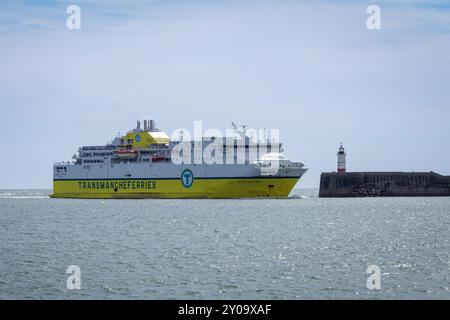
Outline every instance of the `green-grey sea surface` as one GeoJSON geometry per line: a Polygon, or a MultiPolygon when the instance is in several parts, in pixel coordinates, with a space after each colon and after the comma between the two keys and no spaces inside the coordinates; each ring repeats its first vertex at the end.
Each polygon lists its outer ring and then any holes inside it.
{"type": "Polygon", "coordinates": [[[0,299],[342,299],[450,299],[450,197],[322,199],[317,197],[317,190],[294,190],[289,199],[191,200],[85,200],[47,198],[51,190],[0,190],[0,299]],[[375,264],[381,269],[380,290],[367,288],[367,267],[375,264]],[[67,279],[72,275],[66,273],[69,265],[80,266],[81,289],[67,289],[67,279]]]}

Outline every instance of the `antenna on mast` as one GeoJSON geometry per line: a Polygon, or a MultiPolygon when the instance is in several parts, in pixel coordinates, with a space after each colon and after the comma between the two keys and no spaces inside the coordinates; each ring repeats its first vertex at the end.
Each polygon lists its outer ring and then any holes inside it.
{"type": "Polygon", "coordinates": [[[237,125],[233,122],[231,122],[232,125],[236,133],[242,134],[245,135],[246,131],[247,125],[241,125],[242,129],[239,129],[237,125]]]}

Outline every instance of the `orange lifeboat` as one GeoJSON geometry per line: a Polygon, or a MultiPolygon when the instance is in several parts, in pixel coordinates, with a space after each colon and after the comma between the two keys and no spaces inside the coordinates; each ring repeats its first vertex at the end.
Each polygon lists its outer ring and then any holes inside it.
{"type": "Polygon", "coordinates": [[[123,159],[132,159],[136,157],[137,157],[137,151],[131,150],[126,150],[122,149],[120,150],[116,150],[113,152],[116,157],[123,159]]]}
{"type": "Polygon", "coordinates": [[[158,162],[165,161],[166,159],[166,158],[160,155],[154,155],[152,158],[152,162],[158,162]]]}

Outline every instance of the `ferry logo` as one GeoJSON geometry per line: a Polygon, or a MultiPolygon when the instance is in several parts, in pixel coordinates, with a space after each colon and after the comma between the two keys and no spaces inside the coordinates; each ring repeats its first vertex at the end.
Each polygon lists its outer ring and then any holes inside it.
{"type": "Polygon", "coordinates": [[[192,185],[194,181],[194,177],[192,171],[188,169],[186,169],[182,172],[181,177],[181,181],[184,187],[186,188],[190,188],[192,185]]]}
{"type": "Polygon", "coordinates": [[[140,142],[141,140],[141,136],[138,134],[136,134],[135,139],[136,142],[140,142]]]}

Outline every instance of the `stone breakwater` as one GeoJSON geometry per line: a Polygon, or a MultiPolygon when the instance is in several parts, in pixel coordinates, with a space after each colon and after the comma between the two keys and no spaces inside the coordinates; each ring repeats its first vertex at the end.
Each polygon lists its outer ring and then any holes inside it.
{"type": "Polygon", "coordinates": [[[445,176],[432,172],[349,172],[343,173],[327,172],[321,174],[320,184],[319,197],[347,197],[408,196],[450,196],[450,176],[445,176]]]}

